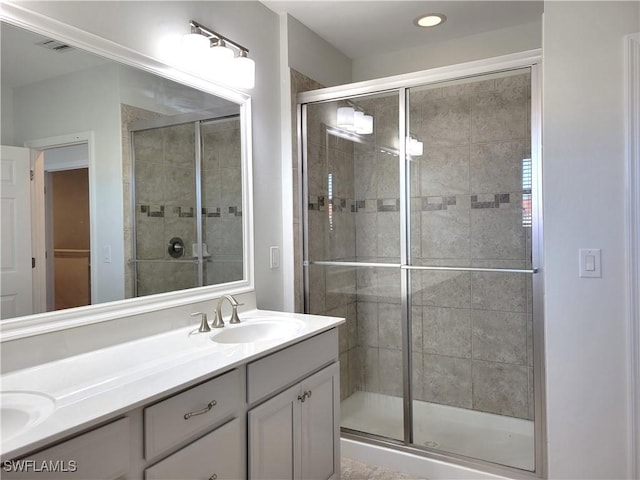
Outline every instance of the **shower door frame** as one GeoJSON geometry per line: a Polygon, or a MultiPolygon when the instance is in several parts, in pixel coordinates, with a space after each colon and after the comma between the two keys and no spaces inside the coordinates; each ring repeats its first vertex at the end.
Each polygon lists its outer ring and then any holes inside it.
{"type": "MultiPolygon", "coordinates": [[[[305,312],[309,309],[309,265],[391,268],[401,269],[402,346],[403,350],[403,398],[404,442],[371,434],[342,429],[343,437],[384,446],[390,446],[424,456],[494,473],[528,478],[546,476],[546,423],[544,381],[543,258],[542,241],[543,237],[541,172],[541,49],[529,51],[444,67],[306,92],[298,93],[296,101],[297,121],[299,177],[301,188],[300,216],[303,227],[303,234],[298,247],[302,252],[302,271],[305,312]],[[306,171],[307,104],[349,99],[385,92],[398,92],[399,111],[398,124],[399,139],[408,138],[406,106],[407,91],[413,87],[530,67],[531,85],[532,237],[532,269],[471,268],[455,267],[426,267],[410,265],[409,212],[410,199],[409,174],[406,161],[400,161],[400,264],[333,261],[309,261],[308,236],[308,189],[306,171]],[[535,469],[530,471],[452,453],[419,447],[413,444],[413,414],[411,335],[411,305],[410,272],[422,270],[483,271],[531,275],[533,292],[534,416],[534,455],[535,469]]],[[[406,158],[406,141],[399,141],[399,159],[406,158]]]]}

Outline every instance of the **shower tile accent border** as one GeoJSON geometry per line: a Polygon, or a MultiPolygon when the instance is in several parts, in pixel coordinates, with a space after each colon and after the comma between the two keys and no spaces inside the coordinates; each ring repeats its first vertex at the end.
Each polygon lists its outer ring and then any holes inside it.
{"type": "Polygon", "coordinates": [[[144,205],[140,205],[140,213],[146,213],[146,217],[152,217],[163,218],[165,215],[165,206],[144,205]]]}
{"type": "Polygon", "coordinates": [[[194,216],[194,208],[192,207],[174,207],[173,211],[178,217],[183,218],[193,218],[194,216]]]}
{"type": "Polygon", "coordinates": [[[325,209],[325,197],[323,196],[310,196],[308,202],[308,209],[314,211],[324,211],[325,209]]]}
{"type": "Polygon", "coordinates": [[[218,206],[217,208],[211,207],[203,207],[202,210],[202,215],[209,218],[219,218],[221,215],[221,210],[218,206]]]}
{"type": "Polygon", "coordinates": [[[400,198],[394,198],[388,199],[382,198],[384,199],[377,199],[377,212],[398,212],[400,209],[400,198]]]}
{"type": "MultiPolygon", "coordinates": [[[[445,210],[458,207],[463,208],[479,209],[513,207],[519,206],[517,199],[520,195],[524,200],[526,193],[520,192],[505,193],[464,195],[432,196],[414,197],[412,198],[420,203],[420,209],[424,212],[445,210]]],[[[324,195],[310,195],[308,199],[308,210],[313,211],[325,211],[330,204],[333,212],[367,213],[380,212],[400,212],[400,198],[354,199],[337,197],[327,200],[324,195]]]]}
{"type": "Polygon", "coordinates": [[[242,212],[241,207],[235,206],[229,206],[228,208],[229,216],[233,216],[238,217],[242,216],[242,212]]]}
{"type": "MultiPolygon", "coordinates": [[[[139,212],[146,215],[148,217],[155,217],[162,218],[166,216],[167,207],[163,205],[162,206],[146,205],[139,205],[139,212]]],[[[171,207],[170,213],[174,214],[179,218],[193,218],[195,215],[195,207],[184,207],[178,206],[176,207],[171,207]]],[[[202,207],[202,216],[210,218],[217,218],[222,216],[220,207],[202,207]]],[[[228,206],[228,215],[234,217],[242,217],[242,209],[238,206],[228,206]]]]}
{"type": "Polygon", "coordinates": [[[510,204],[510,193],[505,194],[494,194],[492,199],[488,199],[492,196],[490,194],[480,195],[471,195],[471,209],[492,208],[500,208],[501,204],[510,204]]]}

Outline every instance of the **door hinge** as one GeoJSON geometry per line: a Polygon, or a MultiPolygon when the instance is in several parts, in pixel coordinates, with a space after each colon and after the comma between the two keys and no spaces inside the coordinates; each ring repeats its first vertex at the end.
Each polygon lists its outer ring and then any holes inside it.
{"type": "Polygon", "coordinates": [[[35,176],[34,170],[30,170],[30,180],[33,181],[35,176]]]}
{"type": "Polygon", "coordinates": [[[31,267],[35,269],[36,261],[35,257],[32,257],[31,260],[31,267]]]}

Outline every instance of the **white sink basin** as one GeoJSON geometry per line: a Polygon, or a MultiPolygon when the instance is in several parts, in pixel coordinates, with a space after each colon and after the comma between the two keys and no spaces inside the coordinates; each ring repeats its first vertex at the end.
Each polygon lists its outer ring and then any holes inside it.
{"type": "Polygon", "coordinates": [[[282,338],[294,334],[304,325],[297,320],[269,319],[264,320],[252,320],[247,323],[243,323],[235,325],[228,324],[219,331],[212,335],[211,339],[213,342],[229,344],[248,343],[267,341],[282,338]]]}
{"type": "Polygon", "coordinates": [[[55,408],[55,403],[53,399],[45,395],[33,392],[9,391],[0,392],[0,427],[3,440],[13,437],[25,431],[41,422],[54,412],[55,408]]]}

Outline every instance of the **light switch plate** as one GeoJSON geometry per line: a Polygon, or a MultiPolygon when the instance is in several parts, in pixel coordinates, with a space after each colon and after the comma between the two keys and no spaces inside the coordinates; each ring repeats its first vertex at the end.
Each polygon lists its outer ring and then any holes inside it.
{"type": "Polygon", "coordinates": [[[579,249],[579,276],[583,278],[601,278],[601,249],[579,249]]]}

